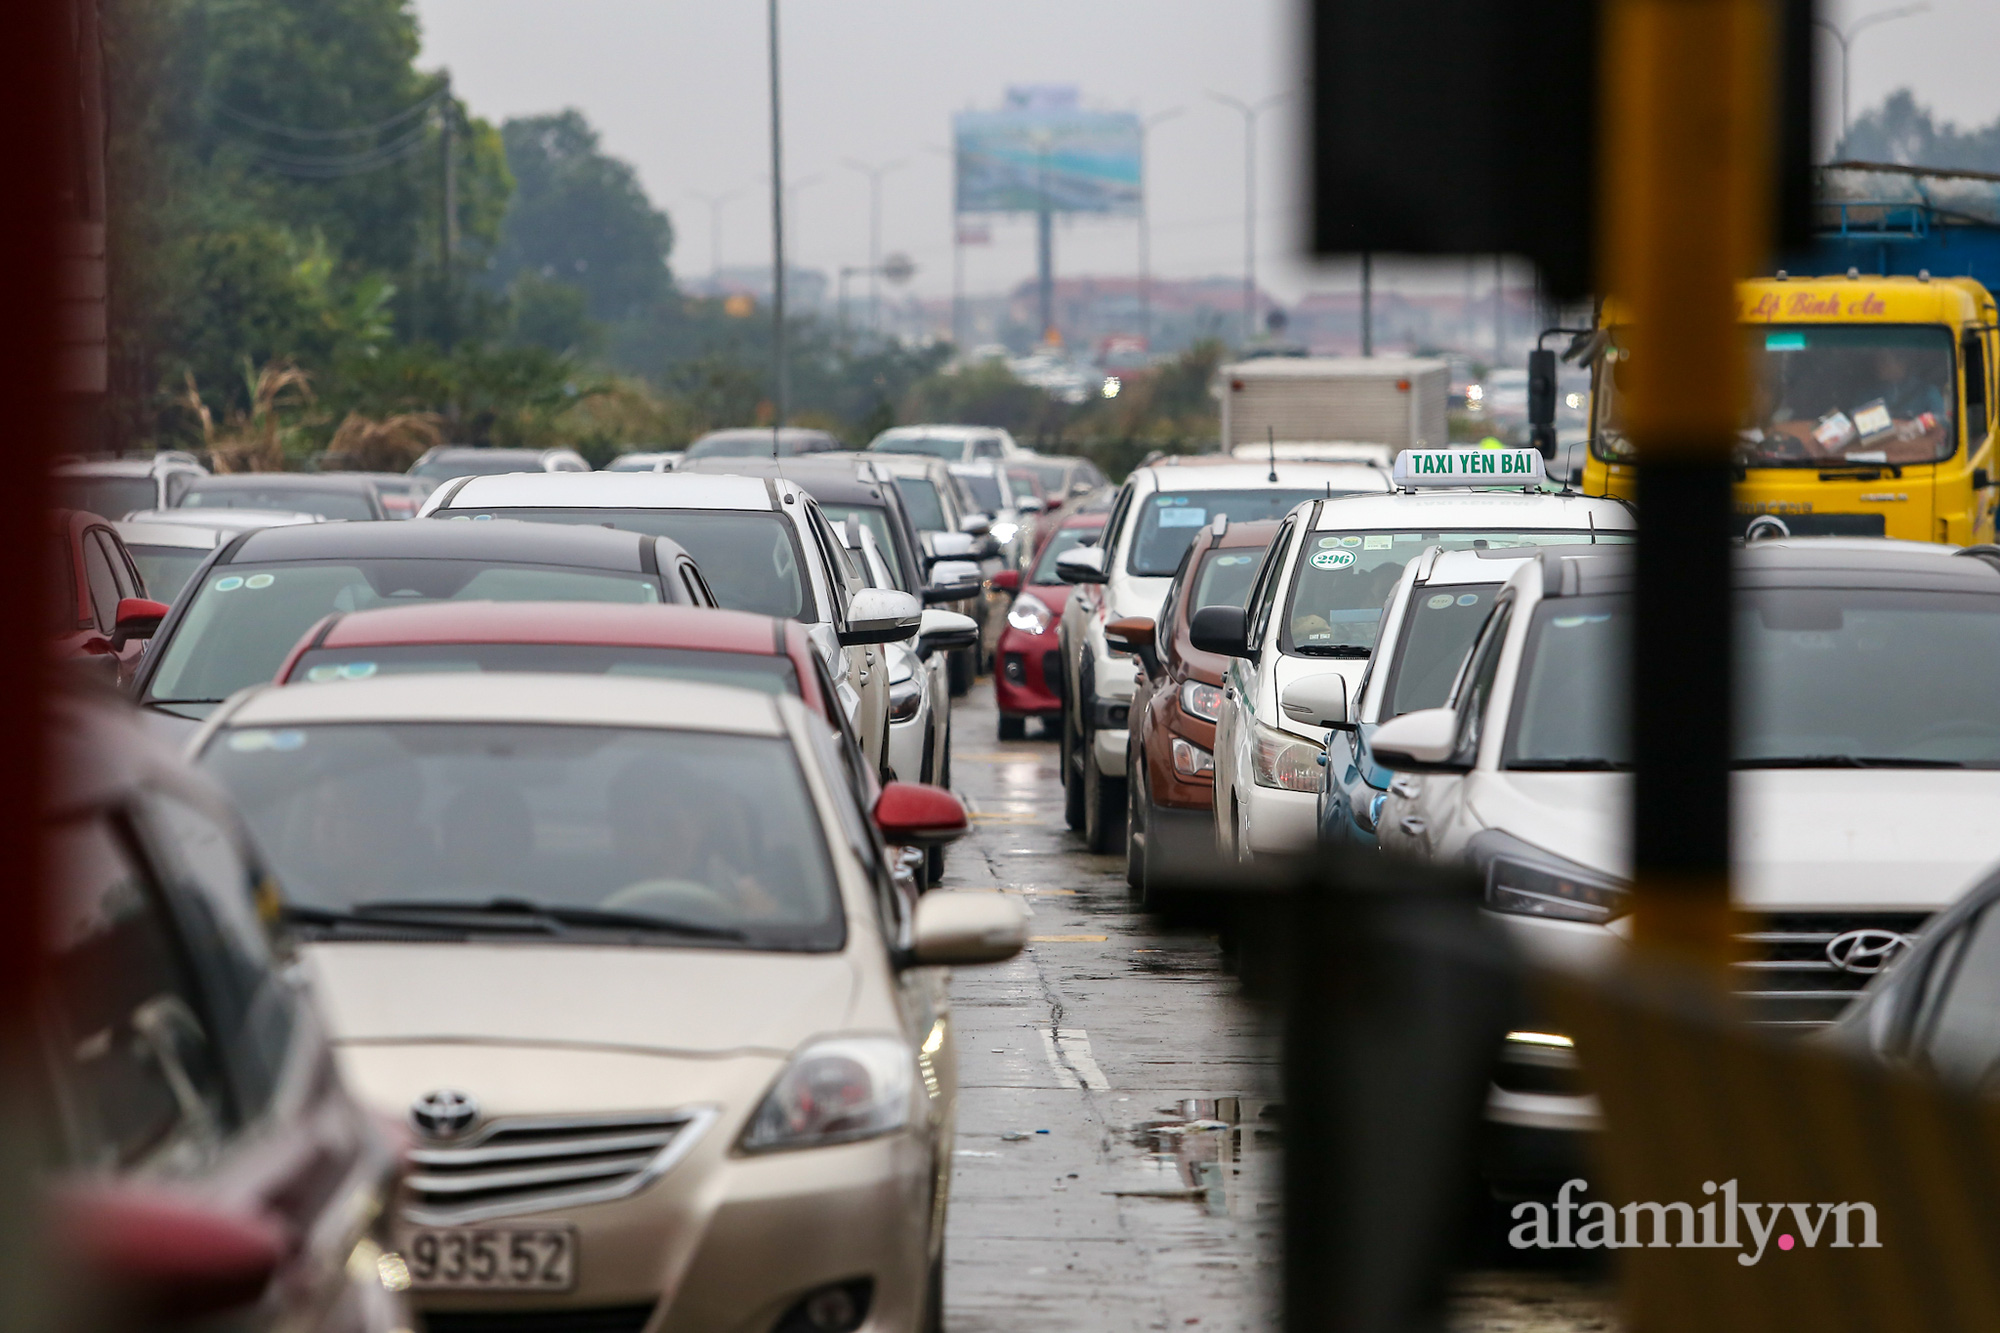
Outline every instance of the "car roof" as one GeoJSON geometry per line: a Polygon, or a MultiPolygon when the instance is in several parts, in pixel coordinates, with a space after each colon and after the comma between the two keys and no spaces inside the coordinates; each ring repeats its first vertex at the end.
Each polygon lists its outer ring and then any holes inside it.
{"type": "MultiPolygon", "coordinates": [[[[1811,587],[1839,589],[2000,593],[2000,554],[1973,548],[1963,552],[1923,543],[1858,540],[1838,541],[1756,542],[1734,552],[1733,581],[1738,588],[1811,587]]],[[[1630,593],[1633,583],[1632,547],[1544,547],[1539,554],[1542,597],[1559,597],[1630,593]]],[[[1529,571],[1519,571],[1514,579],[1535,577],[1529,571]]]]}
{"type": "MultiPolygon", "coordinates": [[[[54,468],[54,475],[61,477],[126,477],[141,478],[153,476],[158,468],[168,465],[169,460],[116,459],[112,460],[99,460],[70,461],[54,468]]],[[[172,465],[191,468],[196,466],[180,460],[171,460],[172,465]]]]}
{"type": "Polygon", "coordinates": [[[299,687],[262,687],[229,713],[223,725],[232,728],[360,722],[461,723],[472,722],[557,724],[693,730],[763,736],[783,734],[778,701],[768,694],[748,688],[630,677],[497,672],[393,675],[299,687]]]}
{"type": "Polygon", "coordinates": [[[774,430],[768,427],[749,427],[725,428],[706,432],[691,442],[690,448],[705,441],[754,439],[771,440],[775,435],[779,440],[800,441],[836,439],[830,432],[816,428],[789,426],[774,430]]]}
{"type": "Polygon", "coordinates": [[[224,553],[223,563],[358,559],[469,559],[504,564],[542,564],[645,573],[658,556],[651,537],[629,531],[586,525],[497,520],[483,521],[416,520],[401,522],[293,525],[255,529],[224,553]]]}
{"type": "Polygon", "coordinates": [[[232,537],[235,530],[187,524],[118,521],[113,523],[113,527],[128,545],[144,545],[196,549],[211,549],[232,537]]]}
{"type": "Polygon", "coordinates": [[[1266,488],[1296,488],[1326,485],[1351,492],[1388,492],[1392,486],[1387,474],[1377,467],[1350,463],[1324,463],[1279,460],[1274,468],[1268,461],[1254,464],[1232,460],[1186,468],[1169,458],[1135,471],[1149,476],[1154,489],[1165,491],[1250,490],[1266,488]],[[1277,482],[1268,480],[1275,473],[1277,482]]]}
{"type": "Polygon", "coordinates": [[[260,472],[256,473],[212,474],[200,478],[190,484],[188,490],[251,489],[279,485],[290,488],[336,492],[372,491],[374,484],[371,479],[357,474],[337,473],[260,472]]]}
{"type": "Polygon", "coordinates": [[[1415,582],[1419,585],[1446,585],[1505,582],[1519,562],[1535,560],[1543,547],[1512,547],[1480,550],[1439,550],[1427,568],[1421,568],[1415,582]]]}
{"type": "Polygon", "coordinates": [[[692,460],[675,475],[729,475],[778,479],[794,483],[821,503],[885,505],[880,486],[894,479],[863,476],[864,468],[873,461],[856,454],[844,452],[836,454],[815,454],[778,459],[758,458],[717,458],[692,460]]]}
{"type": "Polygon", "coordinates": [[[315,647],[340,648],[440,644],[560,644],[675,648],[778,656],[787,652],[785,620],[752,613],[685,606],[582,602],[549,603],[469,601],[374,609],[349,613],[335,620],[315,647]]]}
{"type": "Polygon", "coordinates": [[[946,462],[934,456],[918,454],[870,453],[870,462],[893,478],[915,478],[920,477],[936,479],[949,476],[946,462]]]}
{"type": "Polygon", "coordinates": [[[748,477],[677,470],[672,472],[519,473],[472,477],[445,490],[439,508],[641,508],[772,511],[779,502],[772,493],[774,486],[782,492],[784,484],[748,477]]]}
{"type": "Polygon", "coordinates": [[[1548,492],[1500,491],[1453,489],[1397,493],[1389,495],[1337,497],[1322,505],[1315,531],[1364,527],[1562,528],[1634,531],[1638,525],[1630,507],[1618,500],[1548,492]]]}
{"type": "Polygon", "coordinates": [[[552,453],[567,453],[571,451],[509,447],[492,447],[469,445],[440,445],[428,450],[419,462],[465,456],[508,459],[513,458],[538,462],[552,453]]]}
{"type": "Polygon", "coordinates": [[[1003,433],[999,428],[967,425],[926,425],[919,424],[893,427],[879,433],[871,443],[884,439],[929,437],[945,439],[954,439],[964,442],[988,438],[1001,438],[1003,433]]]}
{"type": "Polygon", "coordinates": [[[1228,524],[1219,540],[1212,539],[1213,527],[1212,523],[1205,531],[1211,535],[1211,549],[1223,549],[1247,547],[1267,547],[1276,532],[1281,520],[1271,519],[1228,524]]]}

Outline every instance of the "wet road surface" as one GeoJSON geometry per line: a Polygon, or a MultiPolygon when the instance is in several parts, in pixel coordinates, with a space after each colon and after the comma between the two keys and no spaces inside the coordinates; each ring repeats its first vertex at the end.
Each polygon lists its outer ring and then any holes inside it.
{"type": "MultiPolygon", "coordinates": [[[[958,971],[952,989],[961,1085],[953,1191],[947,1236],[947,1311],[952,1333],[1022,1330],[1275,1330],[1280,1233],[1276,1040],[1239,997],[1212,938],[1196,933],[1161,934],[1129,907],[1121,857],[1092,856],[1064,824],[1053,740],[998,743],[990,685],[983,680],[954,710],[953,784],[972,814],[974,832],[950,850],[946,887],[997,888],[1021,894],[1032,912],[1030,949],[1007,965],[958,971]]],[[[1547,1273],[1471,1274],[1461,1286],[1452,1327],[1482,1333],[1580,1333],[1617,1327],[1602,1290],[1547,1273]]]]}

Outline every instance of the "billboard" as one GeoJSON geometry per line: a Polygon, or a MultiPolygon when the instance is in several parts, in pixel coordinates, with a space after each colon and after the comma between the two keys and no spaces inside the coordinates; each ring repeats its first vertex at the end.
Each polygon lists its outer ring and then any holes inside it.
{"type": "Polygon", "coordinates": [[[1061,212],[1136,217],[1141,207],[1141,129],[1137,114],[1079,109],[1074,88],[1038,87],[1010,89],[1003,109],[991,112],[963,112],[955,115],[956,206],[958,213],[1061,212]]]}

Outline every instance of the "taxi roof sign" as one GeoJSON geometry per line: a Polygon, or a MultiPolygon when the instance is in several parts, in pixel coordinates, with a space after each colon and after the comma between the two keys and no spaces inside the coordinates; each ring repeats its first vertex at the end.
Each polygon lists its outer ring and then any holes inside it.
{"type": "Polygon", "coordinates": [[[1543,455],[1536,449],[1404,449],[1395,459],[1392,475],[1393,484],[1399,488],[1434,487],[1540,487],[1546,476],[1543,455]]]}

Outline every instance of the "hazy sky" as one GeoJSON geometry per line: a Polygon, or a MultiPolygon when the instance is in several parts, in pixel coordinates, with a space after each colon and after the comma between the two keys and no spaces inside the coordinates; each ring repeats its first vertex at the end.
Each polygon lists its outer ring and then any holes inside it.
{"type": "MultiPolygon", "coordinates": [[[[867,262],[868,182],[847,161],[907,163],[883,179],[882,248],[916,260],[915,289],[939,295],[951,289],[949,117],[955,110],[993,107],[1009,83],[1075,83],[1088,105],[1155,113],[1184,108],[1149,136],[1154,273],[1163,276],[1241,275],[1243,260],[1243,117],[1207,96],[1211,89],[1252,100],[1301,88],[1301,9],[1295,0],[882,0],[861,4],[782,0],[787,178],[797,186],[790,234],[797,261],[826,271],[867,262]]],[[[711,210],[694,196],[741,191],[724,209],[720,240],[724,265],[769,263],[769,213],[765,5],[754,0],[415,0],[425,33],[424,63],[447,66],[473,111],[494,120],[575,105],[601,130],[607,151],[629,160],[676,226],[675,271],[697,277],[711,265],[711,210]]],[[[1932,0],[1930,12],[1870,28],[1853,45],[1853,103],[1857,113],[1905,84],[1945,119],[1978,124],[2000,116],[2000,0],[1932,0]]],[[[1300,108],[1296,97],[1259,121],[1259,279],[1286,299],[1310,288],[1351,287],[1346,269],[1317,271],[1295,260],[1300,108]]],[[[1126,276],[1137,271],[1136,229],[1132,221],[1079,220],[1058,227],[1058,273],[1126,276]]],[[[992,245],[965,249],[967,291],[1002,291],[1033,275],[1032,221],[996,225],[992,245]]],[[[1821,13],[1843,22],[1890,6],[1882,0],[1821,0],[1821,13]]],[[[1837,55],[1825,40],[1827,131],[1838,116],[1837,55]]]]}

